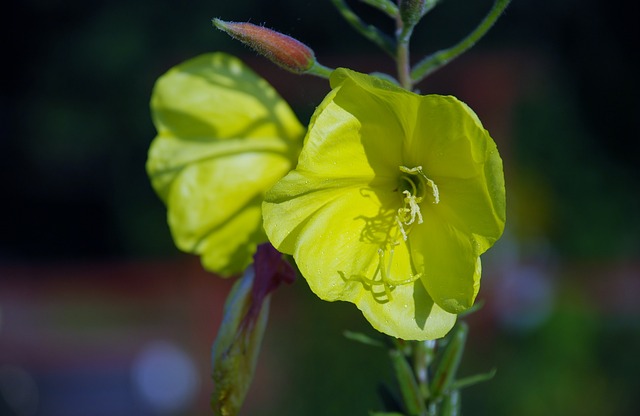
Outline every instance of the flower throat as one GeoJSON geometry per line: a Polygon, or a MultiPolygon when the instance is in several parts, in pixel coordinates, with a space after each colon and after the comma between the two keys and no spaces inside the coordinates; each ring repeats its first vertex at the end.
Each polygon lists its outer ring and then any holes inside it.
{"type": "Polygon", "coordinates": [[[434,204],[439,204],[439,191],[436,184],[423,173],[422,166],[410,168],[403,166],[398,166],[401,173],[399,189],[403,195],[402,200],[403,206],[397,210],[396,222],[404,240],[406,241],[411,228],[414,223],[420,224],[424,222],[420,208],[420,204],[430,188],[434,204]]]}

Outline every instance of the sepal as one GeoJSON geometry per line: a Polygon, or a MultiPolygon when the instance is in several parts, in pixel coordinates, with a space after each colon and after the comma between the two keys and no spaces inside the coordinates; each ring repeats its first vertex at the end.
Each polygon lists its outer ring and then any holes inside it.
{"type": "Polygon", "coordinates": [[[269,314],[270,294],[283,283],[292,283],[295,278],[295,271],[270,244],[261,244],[254,257],[254,265],[246,270],[244,274],[235,284],[225,303],[222,323],[212,348],[214,390],[212,396],[212,407],[216,415],[231,416],[238,414],[252,380],[269,314]]]}

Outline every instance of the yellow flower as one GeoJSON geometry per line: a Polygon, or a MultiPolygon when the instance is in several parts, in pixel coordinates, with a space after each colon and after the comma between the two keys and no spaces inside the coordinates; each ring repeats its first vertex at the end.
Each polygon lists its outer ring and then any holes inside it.
{"type": "Polygon", "coordinates": [[[187,61],[171,69],[157,80],[151,99],[153,120],[158,133],[149,150],[147,170],[154,188],[168,208],[168,222],[176,245],[183,251],[201,255],[204,267],[223,276],[241,273],[250,263],[257,244],[267,241],[262,225],[261,206],[265,192],[292,168],[299,152],[304,129],[287,104],[266,81],[260,78],[236,58],[220,53],[203,55],[187,61]]]}
{"type": "Polygon", "coordinates": [[[505,220],[505,195],[502,163],[494,142],[471,109],[455,97],[434,95],[420,96],[373,77],[339,68],[331,77],[332,90],[317,109],[312,119],[297,166],[267,193],[263,207],[264,226],[271,243],[282,252],[293,255],[300,270],[314,292],[325,301],[353,301],[377,330],[402,339],[434,339],[444,336],[454,324],[457,314],[471,307],[478,292],[481,270],[480,257],[502,234],[505,220]]]}

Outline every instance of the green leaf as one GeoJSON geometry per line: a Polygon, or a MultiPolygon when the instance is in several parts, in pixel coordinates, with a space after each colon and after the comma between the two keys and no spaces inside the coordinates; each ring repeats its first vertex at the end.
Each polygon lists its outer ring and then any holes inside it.
{"type": "Polygon", "coordinates": [[[389,352],[391,359],[399,385],[404,404],[408,413],[411,415],[423,415],[426,411],[425,403],[420,391],[419,387],[412,370],[404,355],[399,351],[394,349],[389,352]]]}
{"type": "Polygon", "coordinates": [[[349,339],[366,345],[378,347],[386,347],[385,343],[378,339],[375,339],[369,336],[362,333],[345,330],[343,333],[345,337],[349,339]]]}
{"type": "Polygon", "coordinates": [[[395,40],[382,32],[375,26],[364,23],[356,13],[348,6],[344,0],[332,0],[334,5],[346,21],[357,31],[362,35],[374,43],[391,56],[395,56],[395,40]]]}
{"type": "Polygon", "coordinates": [[[491,380],[496,374],[497,370],[495,368],[485,373],[479,374],[467,377],[457,380],[453,383],[451,388],[456,390],[460,390],[467,387],[486,381],[491,380]]]}
{"type": "Polygon", "coordinates": [[[467,324],[463,322],[459,322],[450,335],[450,339],[436,368],[430,388],[431,393],[435,398],[439,397],[451,389],[455,376],[462,358],[468,330],[467,324]]]}
{"type": "Polygon", "coordinates": [[[359,0],[364,3],[378,9],[386,14],[390,17],[395,19],[398,14],[398,6],[390,0],[359,0]]]}

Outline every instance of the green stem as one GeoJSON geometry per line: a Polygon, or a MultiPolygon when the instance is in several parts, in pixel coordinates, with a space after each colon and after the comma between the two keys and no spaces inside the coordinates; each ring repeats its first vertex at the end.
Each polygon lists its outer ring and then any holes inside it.
{"type": "Polygon", "coordinates": [[[412,81],[416,84],[435,71],[448,63],[469,49],[483,37],[495,23],[511,1],[512,0],[496,0],[490,12],[478,26],[478,27],[459,43],[450,48],[436,52],[426,57],[415,66],[411,72],[412,81]]]}
{"type": "Polygon", "coordinates": [[[448,343],[444,349],[440,360],[434,371],[433,377],[430,384],[430,391],[434,399],[439,399],[442,395],[446,395],[455,379],[457,371],[461,361],[466,341],[468,330],[467,323],[459,321],[450,333],[448,343]]]}
{"type": "Polygon", "coordinates": [[[408,42],[404,43],[399,43],[397,50],[397,59],[396,57],[397,64],[398,78],[401,86],[406,89],[410,91],[413,89],[413,81],[411,75],[410,69],[409,54],[409,49],[408,42]]]}
{"type": "Polygon", "coordinates": [[[444,399],[442,405],[442,409],[441,416],[459,416],[461,412],[461,405],[460,392],[457,390],[452,390],[444,399]]]}
{"type": "Polygon", "coordinates": [[[334,70],[333,68],[330,68],[320,64],[316,61],[313,66],[308,70],[304,73],[304,74],[317,76],[322,78],[329,79],[329,78],[331,74],[334,70]]]}
{"type": "Polygon", "coordinates": [[[409,43],[413,28],[405,25],[400,15],[396,16],[396,60],[398,79],[402,87],[410,91],[413,89],[413,81],[411,77],[410,55],[409,50],[409,43]]]}
{"type": "Polygon", "coordinates": [[[411,415],[418,415],[423,416],[427,414],[427,409],[412,369],[407,361],[404,353],[397,349],[391,349],[389,353],[396,375],[397,380],[399,384],[405,410],[411,415]]]}
{"type": "Polygon", "coordinates": [[[429,378],[429,369],[433,362],[435,356],[436,340],[430,341],[416,341],[413,352],[413,366],[415,375],[421,392],[424,398],[427,399],[431,396],[429,388],[430,379],[429,378]]]}

